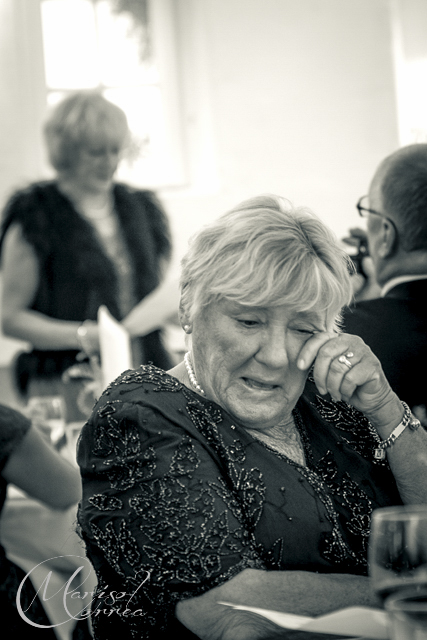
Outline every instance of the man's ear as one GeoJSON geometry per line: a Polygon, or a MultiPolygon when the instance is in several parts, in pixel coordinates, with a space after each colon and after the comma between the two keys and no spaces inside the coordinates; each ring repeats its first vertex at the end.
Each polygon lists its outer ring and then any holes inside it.
{"type": "Polygon", "coordinates": [[[380,240],[378,248],[378,255],[383,259],[388,258],[396,252],[398,243],[398,237],[396,228],[392,222],[384,218],[381,221],[382,227],[381,229],[380,240]]]}

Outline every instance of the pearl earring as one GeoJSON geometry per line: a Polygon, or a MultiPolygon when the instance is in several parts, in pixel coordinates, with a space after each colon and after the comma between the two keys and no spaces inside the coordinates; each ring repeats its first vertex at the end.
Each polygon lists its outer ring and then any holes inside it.
{"type": "Polygon", "coordinates": [[[186,323],[183,327],[184,330],[187,334],[191,332],[191,325],[187,324],[186,323]]]}

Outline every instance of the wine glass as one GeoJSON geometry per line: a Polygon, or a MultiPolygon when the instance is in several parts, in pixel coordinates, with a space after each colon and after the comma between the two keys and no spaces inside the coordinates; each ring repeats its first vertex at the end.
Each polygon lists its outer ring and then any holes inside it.
{"type": "Polygon", "coordinates": [[[32,396],[28,401],[25,413],[31,420],[34,426],[42,432],[52,444],[56,446],[65,433],[65,405],[62,396],[32,396]]]}
{"type": "Polygon", "coordinates": [[[390,640],[427,640],[427,590],[413,590],[405,589],[388,597],[385,602],[385,606],[388,616],[388,623],[390,636],[390,640]]]}
{"type": "Polygon", "coordinates": [[[373,511],[368,551],[369,571],[373,587],[379,598],[384,602],[390,595],[403,590],[420,590],[427,589],[427,505],[407,505],[382,508],[373,511]]]}

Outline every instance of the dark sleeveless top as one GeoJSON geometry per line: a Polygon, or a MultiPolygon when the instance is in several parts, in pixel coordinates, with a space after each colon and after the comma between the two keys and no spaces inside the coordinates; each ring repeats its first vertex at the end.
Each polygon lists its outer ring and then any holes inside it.
{"type": "MultiPolygon", "coordinates": [[[[105,305],[116,319],[120,320],[118,276],[113,262],[107,254],[94,228],[78,213],[69,199],[59,191],[55,181],[46,181],[33,184],[14,194],[6,205],[0,239],[0,252],[4,237],[10,226],[16,223],[21,226],[24,238],[33,248],[39,261],[40,271],[39,285],[31,309],[57,319],[73,321],[96,320],[99,306],[105,305]]],[[[114,187],[114,207],[127,251],[133,276],[134,298],[139,302],[159,284],[161,260],[169,259],[171,248],[170,232],[167,217],[153,192],[140,190],[117,183],[114,187]]],[[[17,362],[18,387],[24,392],[30,378],[56,376],[75,363],[76,350],[48,351],[35,350],[20,355],[17,362]]],[[[170,368],[171,362],[162,344],[159,331],[155,331],[141,339],[145,361],[166,368],[170,368]]]]}

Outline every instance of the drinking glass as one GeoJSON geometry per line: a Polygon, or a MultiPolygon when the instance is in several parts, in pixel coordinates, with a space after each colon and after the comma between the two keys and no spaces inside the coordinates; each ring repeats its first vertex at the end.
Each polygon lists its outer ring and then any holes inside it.
{"type": "Polygon", "coordinates": [[[68,423],[65,428],[65,436],[66,440],[64,448],[61,451],[62,455],[68,459],[73,465],[77,464],[76,460],[77,450],[77,442],[81,431],[84,424],[81,420],[80,422],[76,422],[68,423]]]}
{"type": "Polygon", "coordinates": [[[65,405],[62,396],[34,396],[29,399],[27,405],[25,413],[31,420],[35,427],[39,429],[55,447],[64,435],[65,431],[65,405]]]}
{"type": "Polygon", "coordinates": [[[413,591],[405,589],[404,591],[398,592],[386,599],[385,606],[388,616],[390,640],[427,640],[427,589],[413,591]]]}
{"type": "Polygon", "coordinates": [[[427,505],[407,505],[378,509],[373,512],[368,552],[369,572],[375,592],[384,602],[386,598],[395,592],[410,589],[427,589],[427,505]]]}

